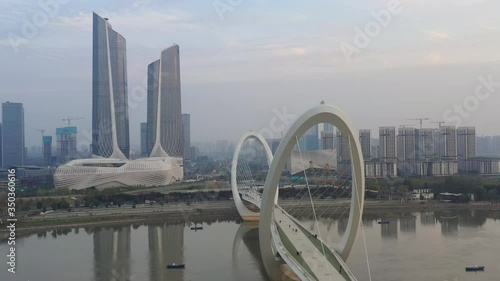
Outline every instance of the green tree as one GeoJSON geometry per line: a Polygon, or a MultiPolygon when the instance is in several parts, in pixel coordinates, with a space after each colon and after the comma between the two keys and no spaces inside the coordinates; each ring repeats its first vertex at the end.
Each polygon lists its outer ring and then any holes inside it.
{"type": "Polygon", "coordinates": [[[476,196],[476,200],[480,201],[485,200],[487,200],[489,196],[488,193],[488,191],[482,186],[476,186],[475,189],[474,193],[476,196]]]}
{"type": "Polygon", "coordinates": [[[488,199],[491,200],[496,200],[498,196],[498,191],[494,188],[493,188],[489,190],[488,193],[488,199]]]}

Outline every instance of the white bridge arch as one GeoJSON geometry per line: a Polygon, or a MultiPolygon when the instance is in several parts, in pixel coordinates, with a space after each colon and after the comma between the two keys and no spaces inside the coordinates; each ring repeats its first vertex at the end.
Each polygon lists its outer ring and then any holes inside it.
{"type": "Polygon", "coordinates": [[[270,264],[274,259],[273,250],[270,246],[275,239],[274,232],[271,228],[274,224],[273,211],[274,213],[276,203],[275,199],[278,192],[278,186],[281,175],[287,161],[291,154],[292,150],[296,144],[296,139],[300,137],[311,127],[317,124],[324,123],[330,123],[337,127],[347,139],[350,144],[352,167],[352,187],[351,205],[348,223],[346,231],[338,245],[334,246],[335,250],[344,261],[347,259],[352,249],[361,220],[364,203],[365,182],[363,160],[358,135],[347,116],[342,111],[335,107],[328,105],[319,105],[307,111],[294,122],[280,143],[273,159],[265,182],[262,199],[259,226],[259,240],[262,258],[264,265],[270,264]]]}
{"type": "MultiPolygon", "coordinates": [[[[266,155],[268,164],[270,167],[273,159],[272,151],[263,136],[255,132],[250,131],[244,134],[241,138],[234,152],[232,161],[231,170],[231,187],[234,201],[238,212],[244,221],[259,221],[259,212],[255,212],[248,209],[243,203],[240,197],[237,184],[237,168],[239,156],[242,148],[245,142],[252,139],[256,141],[261,144],[264,148],[266,155]]],[[[247,200],[255,205],[260,209],[260,195],[253,196],[248,196],[247,200]]]]}

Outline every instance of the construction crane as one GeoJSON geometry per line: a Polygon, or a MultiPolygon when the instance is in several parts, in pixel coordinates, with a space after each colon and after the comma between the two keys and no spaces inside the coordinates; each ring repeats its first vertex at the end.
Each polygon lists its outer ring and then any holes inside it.
{"type": "Polygon", "coordinates": [[[43,138],[45,130],[43,129],[38,129],[37,131],[41,132],[43,138]]]}
{"type": "Polygon", "coordinates": [[[67,121],[68,123],[68,128],[70,125],[71,120],[79,120],[84,119],[86,118],[82,117],[73,118],[69,116],[68,117],[69,118],[60,119],[63,121],[67,121]]]}
{"type": "Polygon", "coordinates": [[[423,120],[430,120],[430,118],[411,118],[409,119],[404,119],[407,120],[419,120],[420,124],[420,129],[422,129],[422,124],[423,120]]]}
{"type": "Polygon", "coordinates": [[[434,123],[438,124],[439,128],[441,128],[442,124],[447,123],[443,121],[434,121],[436,122],[432,122],[430,123],[434,123]]]}
{"type": "Polygon", "coordinates": [[[406,124],[404,125],[399,125],[399,128],[405,128],[410,127],[416,125],[414,124],[406,124]]]}

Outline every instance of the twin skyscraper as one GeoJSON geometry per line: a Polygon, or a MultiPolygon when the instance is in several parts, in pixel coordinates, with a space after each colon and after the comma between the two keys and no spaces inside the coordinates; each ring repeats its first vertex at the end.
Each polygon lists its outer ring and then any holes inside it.
{"type": "MultiPolygon", "coordinates": [[[[126,41],[124,37],[112,29],[107,19],[93,13],[93,82],[92,153],[97,156],[108,158],[128,158],[130,149],[129,132],[129,125],[126,56],[126,41]]],[[[160,59],[151,63],[148,67],[147,127],[148,151],[150,156],[169,156],[183,158],[183,133],[181,103],[180,64],[179,45],[174,45],[161,52],[160,59]]]]}
{"type": "Polygon", "coordinates": [[[109,20],[93,13],[93,79],[92,92],[93,96],[92,115],[92,158],[74,160],[58,167],[54,175],[54,181],[57,188],[84,189],[90,187],[103,188],[121,186],[156,186],[169,184],[183,178],[184,139],[181,106],[180,65],[179,46],[174,45],[162,51],[160,59],[148,65],[147,114],[147,133],[149,157],[129,160],[130,143],[128,101],[126,42],[124,37],[112,29],[109,20]]]}

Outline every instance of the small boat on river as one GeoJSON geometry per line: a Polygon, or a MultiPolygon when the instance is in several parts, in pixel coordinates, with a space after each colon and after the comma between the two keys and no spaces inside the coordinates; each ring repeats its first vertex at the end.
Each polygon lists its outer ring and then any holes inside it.
{"type": "Polygon", "coordinates": [[[479,266],[475,265],[477,266],[469,266],[464,269],[467,271],[484,271],[485,266],[479,266]]]}
{"type": "Polygon", "coordinates": [[[169,264],[165,267],[167,267],[167,269],[183,269],[185,268],[185,264],[181,264],[171,263],[173,264],[169,264]]]}

